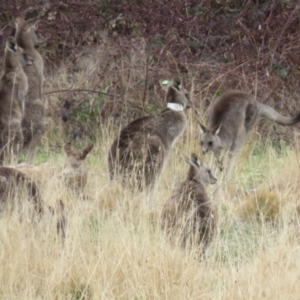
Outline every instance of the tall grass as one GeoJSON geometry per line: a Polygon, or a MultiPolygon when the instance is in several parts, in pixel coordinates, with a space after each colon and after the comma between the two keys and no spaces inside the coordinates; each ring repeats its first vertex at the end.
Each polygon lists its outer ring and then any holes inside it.
{"type": "MultiPolygon", "coordinates": [[[[65,202],[68,224],[66,237],[63,241],[56,235],[55,224],[47,216],[37,225],[20,219],[17,213],[12,216],[4,215],[0,220],[0,299],[7,299],[263,299],[298,299],[300,290],[299,231],[298,219],[300,174],[297,138],[293,146],[283,144],[279,152],[271,142],[259,140],[254,132],[236,163],[232,180],[215,193],[212,186],[207,191],[218,209],[219,215],[218,231],[204,258],[200,256],[197,245],[185,249],[169,244],[160,228],[160,215],[163,204],[170,196],[175,185],[185,179],[188,167],[180,154],[200,153],[194,111],[188,113],[189,124],[188,129],[171,153],[169,160],[150,197],[146,192],[134,193],[122,187],[119,182],[110,182],[107,167],[108,150],[118,130],[115,125],[123,121],[94,120],[94,127],[86,123],[88,133],[92,131],[95,147],[87,159],[90,171],[85,200],[65,189],[57,174],[52,177],[46,172],[39,175],[42,194],[45,202],[53,205],[58,198],[65,202]]],[[[128,92],[122,101],[133,98],[142,99],[144,87],[129,90],[143,75],[143,71],[134,72],[130,62],[119,63],[120,69],[116,69],[117,63],[109,65],[110,74],[100,82],[88,81],[89,75],[72,74],[62,68],[49,79],[46,92],[69,88],[87,88],[104,90],[109,86],[125,87],[128,81],[128,92]]],[[[53,113],[36,160],[37,164],[47,161],[53,165],[62,166],[64,159],[62,146],[65,141],[63,124],[59,123],[59,115],[53,113]]],[[[55,102],[69,98],[60,94],[55,99],[52,94],[47,96],[49,107],[55,111],[55,102]]],[[[84,98],[74,98],[77,102],[94,100],[88,93],[84,98]]],[[[160,99],[156,86],[149,96],[160,99]]],[[[191,90],[197,89],[194,78],[189,78],[193,82],[191,90]]],[[[162,71],[164,79],[171,75],[166,71],[162,71]]],[[[136,63],[137,57],[133,53],[132,64],[136,63]]],[[[211,157],[202,157],[207,164],[211,157]]],[[[200,105],[202,111],[203,100],[200,105]]]]}
{"type": "MultiPolygon", "coordinates": [[[[174,186],[185,178],[188,167],[179,153],[200,152],[196,143],[195,127],[191,123],[183,143],[182,138],[172,154],[152,196],[155,206],[148,207],[145,193],[133,193],[122,188],[118,182],[109,183],[106,158],[113,135],[109,130],[102,132],[102,139],[88,158],[90,173],[87,191],[89,201],[84,201],[69,193],[58,180],[48,178],[42,190],[46,202],[52,203],[59,197],[66,203],[68,226],[66,239],[62,241],[55,233],[55,227],[46,218],[37,227],[28,222],[20,222],[18,216],[1,218],[0,245],[0,294],[2,299],[262,299],[296,299],[299,294],[299,237],[298,220],[299,178],[298,157],[293,149],[286,147],[280,156],[270,147],[252,154],[262,146],[253,139],[249,141],[238,161],[232,182],[215,194],[209,189],[210,196],[219,209],[220,219],[218,232],[205,257],[200,257],[196,245],[187,250],[170,245],[161,231],[159,223],[161,208],[174,186]],[[273,201],[269,194],[276,195],[276,212],[267,218],[256,218],[266,212],[257,202],[273,201]]],[[[53,162],[59,165],[63,159],[62,154],[57,153],[53,162]]]]}

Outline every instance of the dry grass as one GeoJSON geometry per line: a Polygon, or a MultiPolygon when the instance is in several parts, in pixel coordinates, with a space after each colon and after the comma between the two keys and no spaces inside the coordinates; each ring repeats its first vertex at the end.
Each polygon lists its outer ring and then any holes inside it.
{"type": "MultiPolygon", "coordinates": [[[[300,291],[298,283],[300,275],[299,257],[300,253],[298,216],[299,208],[299,155],[294,147],[283,145],[279,155],[273,147],[263,148],[255,135],[251,137],[237,163],[232,181],[217,193],[213,193],[213,188],[208,188],[208,193],[218,208],[219,220],[218,231],[204,258],[200,257],[197,245],[185,250],[169,244],[160,228],[160,215],[163,204],[169,197],[174,186],[185,178],[188,167],[180,154],[200,153],[194,115],[191,110],[188,114],[189,124],[187,132],[178,142],[157,185],[151,195],[124,190],[118,182],[110,183],[107,166],[107,153],[117,129],[100,122],[96,135],[95,147],[87,159],[90,171],[86,190],[88,202],[80,199],[65,189],[57,174],[42,174],[44,201],[53,205],[58,198],[62,199],[66,206],[68,225],[66,237],[63,241],[55,235],[55,224],[46,218],[37,226],[24,221],[20,224],[18,214],[10,218],[6,215],[0,219],[0,299],[239,299],[298,299],[300,291]],[[269,201],[273,206],[269,218],[256,218],[265,207],[261,204],[269,201]]],[[[43,140],[43,146],[36,159],[36,163],[47,161],[54,166],[62,166],[64,159],[63,149],[57,149],[64,144],[62,124],[57,121],[49,122],[48,131],[43,140]]],[[[69,88],[96,88],[82,75],[67,76],[68,71],[62,69],[57,74],[53,74],[45,91],[69,88]]],[[[115,72],[116,82],[123,86],[128,81],[131,88],[144,74],[121,70],[115,72]]],[[[97,90],[114,84],[112,76],[103,79],[97,90]]],[[[143,86],[137,91],[132,92],[131,97],[143,94],[143,86]]],[[[47,98],[50,106],[53,100],[52,96],[47,98]]],[[[209,162],[210,156],[203,160],[209,162]]]]}
{"type": "Polygon", "coordinates": [[[283,204],[278,193],[270,191],[269,188],[264,187],[252,192],[248,197],[246,197],[245,201],[241,208],[240,213],[240,218],[248,220],[254,218],[258,221],[261,220],[268,221],[272,221],[276,220],[280,213],[280,210],[283,204]]]}
{"type": "MultiPolygon", "coordinates": [[[[55,228],[45,220],[37,228],[26,222],[19,223],[17,216],[9,220],[5,216],[0,221],[2,230],[0,234],[1,248],[0,294],[2,299],[262,299],[297,299],[300,289],[296,283],[300,275],[298,262],[299,250],[298,244],[297,201],[296,190],[299,181],[291,179],[300,175],[294,150],[288,149],[275,159],[273,149],[267,150],[247,161],[247,171],[243,170],[244,160],[242,155],[239,161],[233,182],[217,194],[211,196],[219,208],[220,216],[219,231],[207,253],[205,260],[199,257],[197,246],[187,249],[182,249],[169,244],[160,229],[159,222],[161,208],[175,184],[186,176],[187,166],[179,154],[199,150],[194,141],[194,129],[192,123],[184,147],[181,139],[172,155],[152,196],[155,205],[149,206],[146,193],[133,193],[122,189],[118,183],[109,183],[106,160],[107,151],[113,135],[108,132],[88,158],[90,173],[87,192],[91,201],[83,201],[68,193],[55,177],[49,180],[43,193],[47,202],[52,203],[60,196],[66,204],[68,223],[67,237],[63,242],[55,236],[55,228]],[[247,214],[257,215],[257,210],[253,208],[253,201],[263,197],[264,192],[260,192],[251,200],[248,195],[248,186],[253,187],[257,184],[263,184],[273,189],[268,199],[283,199],[282,206],[276,210],[276,217],[271,224],[264,218],[258,220],[245,218],[240,209],[246,202],[252,209],[247,209],[247,214]],[[288,174],[293,174],[287,183],[285,170],[289,170],[288,174]]],[[[250,142],[244,152],[249,150],[250,142]]],[[[63,160],[59,155],[57,161],[63,160]]]]}

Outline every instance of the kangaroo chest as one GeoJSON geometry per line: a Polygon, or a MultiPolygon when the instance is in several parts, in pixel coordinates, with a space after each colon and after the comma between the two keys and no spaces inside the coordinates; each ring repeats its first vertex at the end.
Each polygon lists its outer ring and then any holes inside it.
{"type": "Polygon", "coordinates": [[[176,141],[178,137],[182,134],[186,126],[187,122],[185,114],[182,112],[178,112],[168,111],[165,115],[161,120],[161,129],[164,131],[165,137],[169,145],[172,147],[176,141]]]}

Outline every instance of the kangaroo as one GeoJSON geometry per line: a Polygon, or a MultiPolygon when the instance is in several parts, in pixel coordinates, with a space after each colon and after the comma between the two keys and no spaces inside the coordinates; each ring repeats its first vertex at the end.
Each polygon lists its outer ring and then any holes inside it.
{"type": "Polygon", "coordinates": [[[88,175],[88,168],[85,159],[92,149],[93,149],[94,145],[90,144],[81,151],[77,150],[72,146],[71,142],[67,142],[64,146],[64,150],[67,156],[65,162],[64,167],[54,166],[48,163],[46,163],[36,166],[26,163],[22,163],[15,166],[14,167],[25,174],[32,179],[37,182],[40,187],[44,188],[51,178],[55,177],[61,178],[66,186],[73,191],[78,194],[83,194],[87,183],[88,175]]]}
{"type": "Polygon", "coordinates": [[[58,200],[55,208],[50,207],[42,200],[40,192],[35,182],[28,177],[23,173],[15,168],[7,167],[0,167],[0,200],[1,210],[11,207],[9,208],[15,209],[16,204],[22,206],[22,202],[23,198],[22,189],[26,192],[28,199],[33,205],[34,209],[34,213],[31,217],[33,218],[37,216],[39,220],[47,209],[52,215],[57,215],[57,232],[63,237],[65,237],[66,224],[66,220],[64,212],[64,205],[61,200],[58,200]],[[18,203],[14,202],[18,199],[18,203]]]}
{"type": "Polygon", "coordinates": [[[67,142],[64,147],[65,153],[67,154],[67,158],[62,174],[65,182],[68,187],[75,191],[79,192],[83,192],[85,187],[87,183],[88,175],[88,168],[85,161],[86,156],[90,153],[94,146],[95,145],[91,144],[86,147],[81,151],[76,150],[72,145],[71,142],[67,142]]]}
{"type": "Polygon", "coordinates": [[[22,122],[22,126],[24,138],[24,143],[23,148],[28,150],[27,162],[32,162],[35,154],[36,147],[45,131],[45,104],[42,98],[42,86],[44,78],[43,74],[44,64],[43,59],[39,53],[35,48],[35,45],[41,43],[41,37],[36,28],[37,19],[30,19],[25,21],[21,16],[15,19],[16,27],[16,32],[15,36],[18,45],[24,49],[34,60],[33,64],[29,66],[24,66],[23,68],[28,78],[28,92],[25,101],[25,114],[22,122]]]}
{"type": "Polygon", "coordinates": [[[18,188],[20,189],[25,188],[29,199],[31,200],[34,206],[34,211],[38,216],[42,214],[43,210],[42,202],[40,194],[38,189],[35,183],[24,175],[23,173],[13,168],[7,167],[0,167],[0,186],[1,204],[9,199],[8,198],[14,199],[18,197],[18,188]]]}
{"type": "Polygon", "coordinates": [[[190,165],[186,180],[179,184],[173,191],[170,199],[165,204],[162,211],[161,220],[162,229],[165,230],[172,242],[179,238],[180,244],[184,247],[193,243],[196,243],[204,245],[204,251],[211,241],[214,235],[217,218],[217,214],[206,192],[205,185],[211,184],[215,184],[217,180],[212,174],[210,169],[200,161],[196,154],[192,153],[190,158],[185,158],[186,162],[190,165]]]}
{"type": "Polygon", "coordinates": [[[294,118],[289,118],[282,116],[271,107],[258,101],[251,95],[241,91],[228,91],[218,98],[216,100],[212,105],[209,112],[208,128],[199,123],[199,127],[201,138],[200,144],[202,149],[203,154],[212,151],[217,160],[217,164],[221,172],[223,169],[223,159],[221,159],[221,154],[222,150],[228,154],[228,161],[226,171],[226,179],[230,180],[233,164],[235,159],[239,153],[250,132],[259,121],[261,119],[268,119],[281,125],[290,126],[297,124],[300,120],[300,111],[294,118]]]}
{"type": "Polygon", "coordinates": [[[24,106],[25,96],[28,90],[28,84],[27,77],[22,68],[23,67],[32,65],[33,61],[32,57],[27,54],[21,47],[19,47],[13,37],[7,37],[4,58],[4,72],[0,80],[0,163],[2,164],[5,157],[11,160],[12,156],[17,153],[22,148],[23,142],[23,136],[21,126],[21,124],[24,112],[24,106]]]}
{"type": "Polygon", "coordinates": [[[142,117],[132,122],[122,129],[118,136],[113,142],[109,151],[108,160],[110,179],[113,180],[116,174],[120,174],[123,180],[124,185],[131,182],[139,188],[137,189],[142,190],[143,186],[147,187],[154,184],[156,177],[160,174],[172,148],[187,126],[187,119],[183,109],[191,107],[191,103],[186,96],[186,92],[178,80],[173,80],[166,89],[166,101],[167,107],[155,115],[142,117]]]}

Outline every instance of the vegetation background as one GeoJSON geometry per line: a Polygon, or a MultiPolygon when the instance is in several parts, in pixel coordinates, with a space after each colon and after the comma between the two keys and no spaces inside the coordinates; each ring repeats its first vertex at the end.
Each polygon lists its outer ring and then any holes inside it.
{"type": "Polygon", "coordinates": [[[199,247],[186,250],[171,246],[164,238],[159,226],[161,207],[175,185],[184,179],[188,168],[180,154],[200,153],[196,124],[196,118],[205,123],[208,105],[219,95],[230,88],[239,89],[255,94],[259,100],[272,106],[285,115],[294,115],[299,109],[299,50],[300,1],[222,1],[214,0],[92,1],[7,1],[0,2],[0,52],[3,53],[6,38],[14,32],[13,18],[23,13],[28,17],[40,16],[39,29],[47,41],[39,47],[45,61],[45,76],[44,93],[48,108],[48,128],[35,163],[47,162],[58,166],[63,165],[62,145],[68,139],[75,139],[79,148],[90,140],[97,144],[89,158],[90,174],[85,201],[64,188],[56,177],[50,178],[46,175],[41,188],[46,202],[53,203],[60,197],[67,205],[68,229],[66,240],[60,241],[47,219],[36,227],[16,216],[3,216],[0,220],[0,297],[4,299],[298,299],[300,290],[299,245],[299,128],[286,128],[263,122],[252,135],[237,163],[233,180],[217,194],[209,193],[220,214],[218,233],[204,260],[199,257],[199,247]],[[154,191],[154,207],[150,208],[146,205],[147,194],[132,193],[109,181],[107,170],[107,155],[109,147],[119,128],[137,117],[158,111],[164,104],[164,94],[159,85],[159,80],[181,78],[195,106],[188,114],[189,126],[184,136],[178,143],[154,191]]]}

